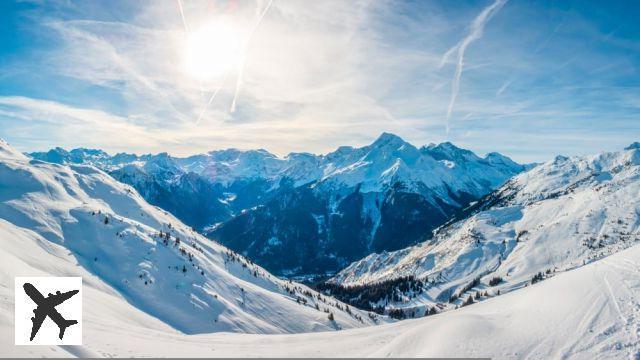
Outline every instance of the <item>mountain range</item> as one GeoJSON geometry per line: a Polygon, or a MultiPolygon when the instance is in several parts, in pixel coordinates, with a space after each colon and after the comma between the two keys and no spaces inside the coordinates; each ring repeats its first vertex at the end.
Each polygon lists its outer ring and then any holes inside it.
{"type": "Polygon", "coordinates": [[[572,157],[560,156],[512,178],[499,188],[463,210],[458,216],[436,230],[432,239],[401,250],[370,255],[348,266],[327,283],[327,292],[365,308],[381,307],[387,311],[395,311],[396,317],[421,316],[435,307],[440,311],[454,308],[529,285],[553,276],[557,273],[576,268],[636,244],[640,239],[640,144],[635,143],[621,151],[602,153],[590,156],[572,157]]]}
{"type": "Polygon", "coordinates": [[[191,334],[212,332],[287,333],[325,331],[365,326],[387,321],[385,317],[367,313],[320,294],[303,285],[279,279],[244,257],[197,233],[166,211],[147,203],[137,191],[130,186],[119,182],[104,172],[90,165],[61,165],[30,158],[14,150],[0,139],[0,252],[4,266],[2,287],[8,289],[14,278],[8,275],[41,274],[45,276],[82,276],[96,292],[97,301],[126,301],[141,311],[184,333],[191,334]]]}
{"type": "Polygon", "coordinates": [[[131,185],[150,203],[168,211],[196,230],[253,260],[279,276],[315,276],[334,273],[370,253],[397,250],[429,239],[433,230],[441,225],[466,206],[492,191],[513,176],[531,167],[518,164],[497,152],[481,157],[447,142],[418,148],[390,133],[384,133],[370,145],[358,148],[343,146],[325,155],[294,153],[280,158],[264,150],[220,150],[184,158],[173,157],[165,153],[154,155],[117,154],[112,156],[100,150],[78,149],[68,151],[58,148],[45,152],[29,153],[31,157],[52,163],[93,165],[107,172],[118,181],[131,185]]]}
{"type": "MultiPolygon", "coordinates": [[[[369,254],[318,286],[322,293],[290,280],[279,279],[249,259],[204,236],[163,209],[149,204],[133,186],[116,181],[114,177],[86,162],[58,164],[27,157],[0,140],[0,256],[4,265],[0,277],[0,332],[6,356],[104,356],[178,356],[187,352],[192,356],[444,356],[514,358],[637,358],[640,322],[638,262],[640,255],[640,144],[634,143],[624,150],[577,157],[558,156],[552,161],[525,169],[459,209],[434,229],[432,237],[403,249],[369,254]],[[84,346],[72,347],[16,347],[9,344],[13,330],[13,278],[21,276],[83,276],[85,300],[84,346]],[[423,318],[396,322],[385,315],[397,318],[423,318]],[[383,316],[357,308],[376,310],[383,316]],[[232,332],[258,334],[240,336],[232,332]]],[[[318,180],[287,188],[279,184],[274,191],[288,192],[336,186],[333,180],[318,180]]],[[[150,162],[136,160],[112,167],[109,172],[135,167],[144,169],[150,162]]],[[[372,184],[356,180],[359,193],[372,184]]],[[[240,210],[240,216],[262,208],[240,210]]]]}

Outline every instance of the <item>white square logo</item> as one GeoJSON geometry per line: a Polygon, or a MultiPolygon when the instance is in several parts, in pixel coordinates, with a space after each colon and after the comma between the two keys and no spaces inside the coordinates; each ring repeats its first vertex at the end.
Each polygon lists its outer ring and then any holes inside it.
{"type": "Polygon", "coordinates": [[[15,345],[82,345],[82,277],[15,277],[15,345]]]}

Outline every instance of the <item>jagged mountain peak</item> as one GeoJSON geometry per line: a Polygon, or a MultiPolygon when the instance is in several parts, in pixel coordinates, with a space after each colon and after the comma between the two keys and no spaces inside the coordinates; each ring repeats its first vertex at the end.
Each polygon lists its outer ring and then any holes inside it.
{"type": "Polygon", "coordinates": [[[317,159],[318,157],[317,155],[307,152],[292,152],[288,154],[287,154],[284,159],[286,160],[305,159],[303,160],[313,159],[317,159]]]}
{"type": "MultiPolygon", "coordinates": [[[[463,157],[466,151],[451,144],[441,144],[436,150],[460,154],[453,160],[437,160],[391,133],[383,133],[371,144],[357,148],[344,146],[325,156],[294,152],[281,159],[263,149],[246,151],[237,149],[218,150],[184,158],[173,157],[167,154],[132,156],[125,154],[108,159],[100,157],[85,157],[83,162],[108,171],[116,179],[132,186],[148,201],[172,213],[189,225],[268,266],[263,258],[277,259],[289,255],[292,261],[272,270],[284,274],[307,274],[316,271],[335,270],[367,253],[368,249],[397,249],[424,238],[449,215],[469,202],[486,194],[523,169],[516,166],[505,166],[506,161],[490,161],[476,157],[463,157]],[[333,260],[329,261],[298,257],[305,251],[301,243],[327,245],[325,250],[333,260]],[[245,224],[250,231],[238,230],[244,220],[262,216],[261,208],[270,208],[269,217],[245,224]],[[291,225],[284,228],[275,213],[287,213],[294,208],[295,216],[283,216],[282,221],[291,225]],[[334,214],[343,214],[345,220],[338,220],[334,214]],[[399,235],[394,232],[395,227],[404,229],[399,235]],[[358,244],[353,244],[353,238],[358,238],[358,244]]],[[[68,163],[72,159],[63,159],[55,162],[68,163]]]]}
{"type": "Polygon", "coordinates": [[[485,160],[492,164],[498,165],[498,164],[514,169],[521,169],[522,165],[518,164],[509,157],[501,154],[497,152],[491,152],[485,155],[484,161],[485,160]]]}
{"type": "Polygon", "coordinates": [[[390,307],[403,307],[409,309],[440,303],[452,308],[460,304],[460,300],[489,287],[505,292],[527,285],[565,270],[569,270],[633,245],[640,241],[640,203],[637,195],[640,190],[640,151],[633,149],[625,151],[605,152],[588,156],[560,157],[518,175],[464,211],[457,221],[449,223],[434,231],[434,238],[417,245],[393,252],[372,255],[353,263],[337,275],[331,282],[345,286],[373,284],[405,277],[420,279],[427,285],[423,294],[406,302],[390,303],[390,307]]]}
{"type": "Polygon", "coordinates": [[[421,149],[423,153],[425,153],[437,160],[446,160],[456,162],[476,161],[481,159],[477,155],[470,150],[461,148],[448,141],[446,141],[436,145],[432,143],[421,149]]]}
{"type": "Polygon", "coordinates": [[[95,156],[99,155],[100,156],[109,156],[109,154],[102,150],[98,149],[86,148],[81,148],[83,147],[79,148],[75,148],[68,152],[74,154],[85,154],[95,156]]]}
{"type": "Polygon", "coordinates": [[[209,151],[207,154],[215,159],[224,160],[235,160],[239,158],[268,159],[266,158],[275,159],[279,158],[265,149],[253,149],[245,150],[234,148],[229,148],[227,149],[209,151]]]}
{"type": "Polygon", "coordinates": [[[393,134],[384,132],[370,145],[364,148],[366,153],[363,160],[370,163],[374,176],[379,173],[374,169],[384,167],[382,175],[392,170],[390,167],[398,169],[402,166],[406,165],[411,166],[415,165],[420,155],[418,149],[398,136],[393,134]]]}
{"type": "Polygon", "coordinates": [[[408,143],[400,137],[394,134],[386,132],[384,132],[369,146],[373,147],[392,146],[401,146],[408,143]]]}

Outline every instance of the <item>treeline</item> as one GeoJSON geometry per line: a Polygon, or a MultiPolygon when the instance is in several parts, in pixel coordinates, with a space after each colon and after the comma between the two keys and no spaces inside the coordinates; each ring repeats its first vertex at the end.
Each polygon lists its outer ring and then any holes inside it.
{"type": "MultiPolygon", "coordinates": [[[[317,290],[334,297],[353,306],[364,310],[373,311],[379,314],[384,314],[385,306],[390,302],[400,302],[413,298],[422,293],[425,289],[425,283],[411,276],[405,276],[394,279],[383,281],[371,284],[344,286],[337,284],[327,282],[316,284],[315,286],[317,290]]],[[[389,313],[390,316],[396,317],[404,317],[399,313],[389,313]]]]}

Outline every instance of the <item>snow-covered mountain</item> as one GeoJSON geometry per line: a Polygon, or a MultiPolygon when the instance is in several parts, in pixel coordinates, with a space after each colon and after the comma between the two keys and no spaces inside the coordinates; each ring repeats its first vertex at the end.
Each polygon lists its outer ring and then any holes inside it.
{"type": "MultiPolygon", "coordinates": [[[[440,241],[460,251],[443,276],[467,276],[462,267],[478,272],[483,263],[500,265],[466,293],[482,292],[479,303],[446,312],[424,318],[343,331],[306,334],[254,335],[204,332],[223,330],[247,332],[291,332],[360,326],[359,314],[367,325],[375,323],[364,313],[340,304],[342,312],[330,297],[322,296],[295,283],[279,281],[253,264],[194,233],[174,217],[144,202],[136,192],[91,166],[61,166],[30,159],[0,141],[0,257],[4,265],[0,274],[0,345],[4,356],[77,356],[81,357],[138,356],[348,356],[546,358],[635,358],[639,355],[640,245],[632,246],[638,235],[638,207],[639,145],[623,151],[582,158],[559,158],[519,176],[466,210],[468,219],[443,226],[432,243],[440,241]],[[13,277],[26,276],[82,276],[84,285],[83,346],[13,346],[13,277]],[[532,285],[526,272],[539,267],[538,261],[554,258],[581,268],[562,274],[560,266],[532,285]],[[501,246],[503,238],[510,250],[494,264],[483,254],[501,246]],[[583,243],[589,229],[602,229],[600,241],[583,243]],[[327,314],[312,307],[316,303],[335,313],[335,322],[328,322],[327,314]],[[503,282],[492,288],[484,282],[500,275],[503,282]],[[565,221],[571,218],[579,233],[556,230],[570,228],[565,221]],[[471,241],[462,235],[465,228],[478,230],[471,241]],[[627,246],[631,247],[600,260],[595,258],[627,246]],[[507,216],[510,208],[520,209],[521,215],[507,216]],[[500,237],[509,229],[516,239],[500,237]],[[497,290],[516,290],[496,297],[497,290]],[[219,322],[208,323],[215,314],[219,322]]],[[[444,264],[437,252],[428,252],[422,264],[444,264]]],[[[397,271],[410,270],[396,262],[397,271]]],[[[406,306],[416,299],[402,299],[406,306]]],[[[421,294],[421,306],[429,300],[421,294]]]]}
{"type": "Polygon", "coordinates": [[[370,255],[348,266],[330,281],[329,290],[345,299],[359,299],[358,304],[364,307],[381,306],[390,309],[406,309],[405,314],[420,315],[437,305],[437,311],[460,305],[474,295],[477,301],[500,291],[504,292],[553,276],[556,272],[574,268],[630,246],[640,240],[640,146],[636,143],[622,151],[605,153],[592,156],[567,158],[562,156],[514,177],[497,190],[471,206],[459,215],[462,220],[454,221],[436,230],[432,240],[397,251],[370,255]]]}
{"type": "MultiPolygon", "coordinates": [[[[636,359],[640,353],[640,313],[637,308],[640,303],[640,246],[635,246],[608,257],[534,285],[460,309],[427,317],[371,327],[332,332],[304,334],[256,335],[238,334],[209,334],[187,335],[179,333],[152,317],[135,308],[98,282],[90,274],[82,273],[84,283],[83,346],[14,346],[13,341],[13,287],[0,287],[0,349],[6,357],[55,357],[72,356],[86,358],[109,357],[287,357],[435,357],[453,357],[511,359],[636,359]]],[[[1,233],[13,242],[2,254],[17,254],[15,260],[0,275],[3,281],[25,270],[39,267],[39,259],[46,256],[52,260],[46,264],[47,273],[58,272],[67,275],[69,270],[66,251],[62,249],[52,258],[49,253],[59,248],[55,245],[45,251],[36,241],[22,242],[23,237],[1,233]]]]}
{"type": "Polygon", "coordinates": [[[482,158],[448,143],[426,147],[419,149],[392,134],[384,134],[371,145],[360,148],[343,147],[318,159],[318,167],[322,174],[317,180],[282,192],[259,206],[239,214],[214,229],[208,235],[241,252],[272,271],[286,275],[321,274],[338,270],[355,260],[372,252],[399,249],[426,239],[434,228],[440,225],[471,201],[476,200],[522,170],[523,166],[516,164],[507,158],[495,154],[482,158]]]}
{"type": "Polygon", "coordinates": [[[526,168],[499,154],[492,153],[483,158],[448,143],[417,148],[392,134],[384,133],[370,145],[359,148],[344,146],[326,155],[293,153],[281,159],[263,150],[242,151],[234,149],[216,151],[184,158],[176,158],[165,154],[136,156],[122,153],[111,157],[98,150],[79,149],[68,152],[58,148],[45,153],[31,153],[34,158],[59,163],[86,163],[105,169],[117,180],[131,185],[149,202],[170,212],[189,225],[252,259],[269,270],[280,275],[315,275],[334,272],[369,253],[399,249],[427,239],[432,231],[469,203],[488,193],[526,168]]]}
{"type": "Polygon", "coordinates": [[[67,151],[58,147],[47,152],[35,152],[27,155],[40,160],[60,164],[79,164],[92,165],[105,171],[119,181],[133,186],[148,202],[172,213],[186,224],[200,231],[207,227],[229,219],[235,214],[244,209],[253,207],[261,203],[264,197],[270,196],[278,186],[277,174],[283,170],[284,161],[263,150],[249,151],[242,151],[234,149],[216,151],[184,158],[171,157],[167,153],[140,155],[121,153],[111,156],[100,150],[81,148],[67,151]]]}
{"type": "Polygon", "coordinates": [[[103,171],[89,165],[59,165],[32,159],[14,150],[0,139],[0,258],[3,264],[1,289],[13,289],[13,276],[48,275],[77,275],[89,280],[89,285],[108,299],[125,300],[134,307],[185,333],[225,332],[284,333],[323,331],[371,325],[386,319],[354,309],[297,283],[280,280],[243,257],[200,235],[167,212],[149,204],[130,186],[116,181],[103,171]]]}

